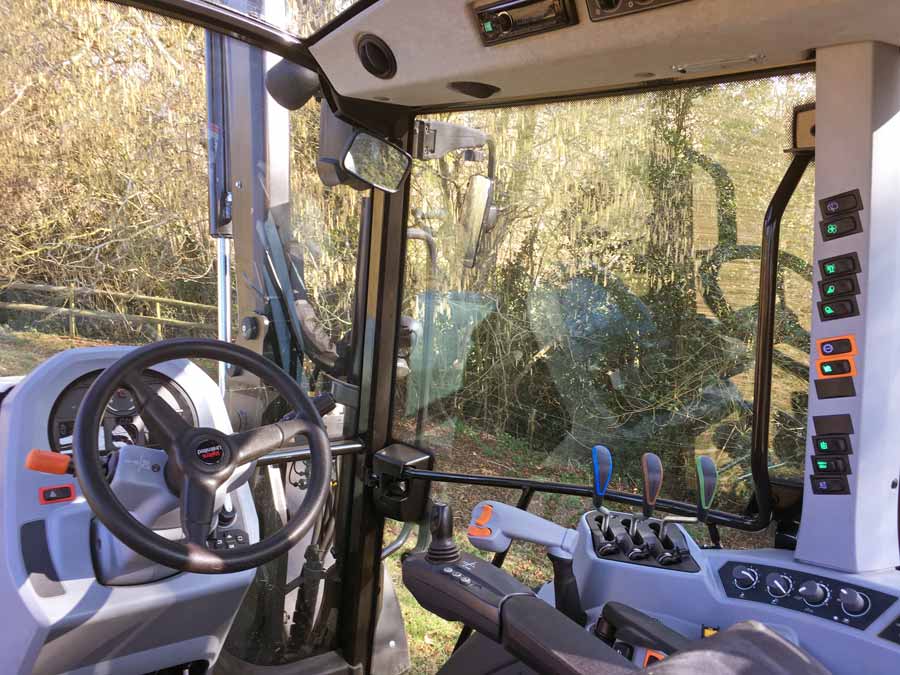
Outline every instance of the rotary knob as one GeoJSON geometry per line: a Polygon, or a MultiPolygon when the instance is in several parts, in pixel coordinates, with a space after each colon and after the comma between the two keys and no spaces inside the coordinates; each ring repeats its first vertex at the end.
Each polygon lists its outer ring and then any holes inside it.
{"type": "Polygon", "coordinates": [[[828,587],[816,581],[810,580],[806,580],[801,585],[797,591],[806,604],[812,607],[817,607],[826,603],[830,595],[828,587]]]}
{"type": "Polygon", "coordinates": [[[733,568],[732,573],[733,582],[736,588],[743,591],[749,590],[756,586],[759,579],[758,572],[753,568],[742,565],[739,565],[733,568]]]}
{"type": "Polygon", "coordinates": [[[790,594],[793,587],[793,580],[788,576],[779,572],[774,572],[767,575],[766,580],[766,588],[770,596],[774,598],[783,598],[790,594]]]}
{"type": "Polygon", "coordinates": [[[870,600],[866,595],[855,590],[846,588],[841,588],[838,594],[839,600],[843,611],[850,616],[861,616],[867,613],[870,608],[870,600]]]}

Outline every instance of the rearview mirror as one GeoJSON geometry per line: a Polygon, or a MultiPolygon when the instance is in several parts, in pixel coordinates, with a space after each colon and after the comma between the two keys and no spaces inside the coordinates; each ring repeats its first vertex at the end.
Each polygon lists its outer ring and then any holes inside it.
{"type": "Polygon", "coordinates": [[[496,209],[492,207],[493,187],[493,180],[482,175],[474,175],[470,177],[465,195],[461,213],[461,224],[466,237],[467,244],[463,264],[468,268],[474,268],[479,245],[482,235],[492,227],[496,216],[496,209]]]}
{"type": "Polygon", "coordinates": [[[359,131],[352,138],[341,160],[342,167],[346,172],[376,188],[393,194],[400,188],[407,176],[411,163],[411,156],[400,148],[363,131],[359,131]]]}

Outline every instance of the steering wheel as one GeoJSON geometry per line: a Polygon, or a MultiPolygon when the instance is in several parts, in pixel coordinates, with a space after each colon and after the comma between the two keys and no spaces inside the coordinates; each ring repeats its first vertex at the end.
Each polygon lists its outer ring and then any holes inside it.
{"type": "Polygon", "coordinates": [[[166,339],[131,351],[101,373],[88,390],[77,414],[73,440],[75,467],[82,491],[98,519],[118,538],[137,553],[157,563],[183,571],[210,574],[230,573],[257,567],[287,552],[302,539],[323,509],[330,486],[331,446],[316,408],[298,384],[272,362],[247,349],[215,339],[166,339]],[[276,389],[298,415],[296,419],[274,423],[244,432],[228,434],[212,428],[194,428],[145,383],[141,374],[155,364],[178,359],[211,358],[240,366],[276,389]],[[178,542],[164,538],[136,519],[119,501],[110,486],[99,459],[98,434],[105,407],[119,385],[131,390],[140,415],[155,426],[165,451],[165,487],[180,498],[181,525],[186,539],[178,542]],[[217,491],[224,492],[238,467],[253,462],[297,435],[306,436],[310,451],[310,471],[307,493],[295,513],[283,527],[255,545],[228,550],[208,550],[206,541],[212,529],[217,491]]]}

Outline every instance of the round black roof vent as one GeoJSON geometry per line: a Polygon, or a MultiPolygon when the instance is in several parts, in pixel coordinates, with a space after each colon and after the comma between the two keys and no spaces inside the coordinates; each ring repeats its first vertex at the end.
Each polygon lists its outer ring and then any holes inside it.
{"type": "Polygon", "coordinates": [[[397,65],[395,57],[389,46],[380,38],[372,34],[364,34],[357,39],[357,53],[361,63],[367,72],[381,79],[390,79],[397,73],[397,65]]]}

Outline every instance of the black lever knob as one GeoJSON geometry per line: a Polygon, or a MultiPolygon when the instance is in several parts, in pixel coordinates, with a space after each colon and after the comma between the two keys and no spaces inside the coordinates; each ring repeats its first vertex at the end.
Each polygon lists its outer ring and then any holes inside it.
{"type": "Polygon", "coordinates": [[[441,503],[435,503],[431,509],[430,528],[432,539],[426,554],[426,560],[434,564],[451,563],[458,561],[460,557],[459,550],[453,539],[453,521],[452,510],[449,505],[441,503]]]}

